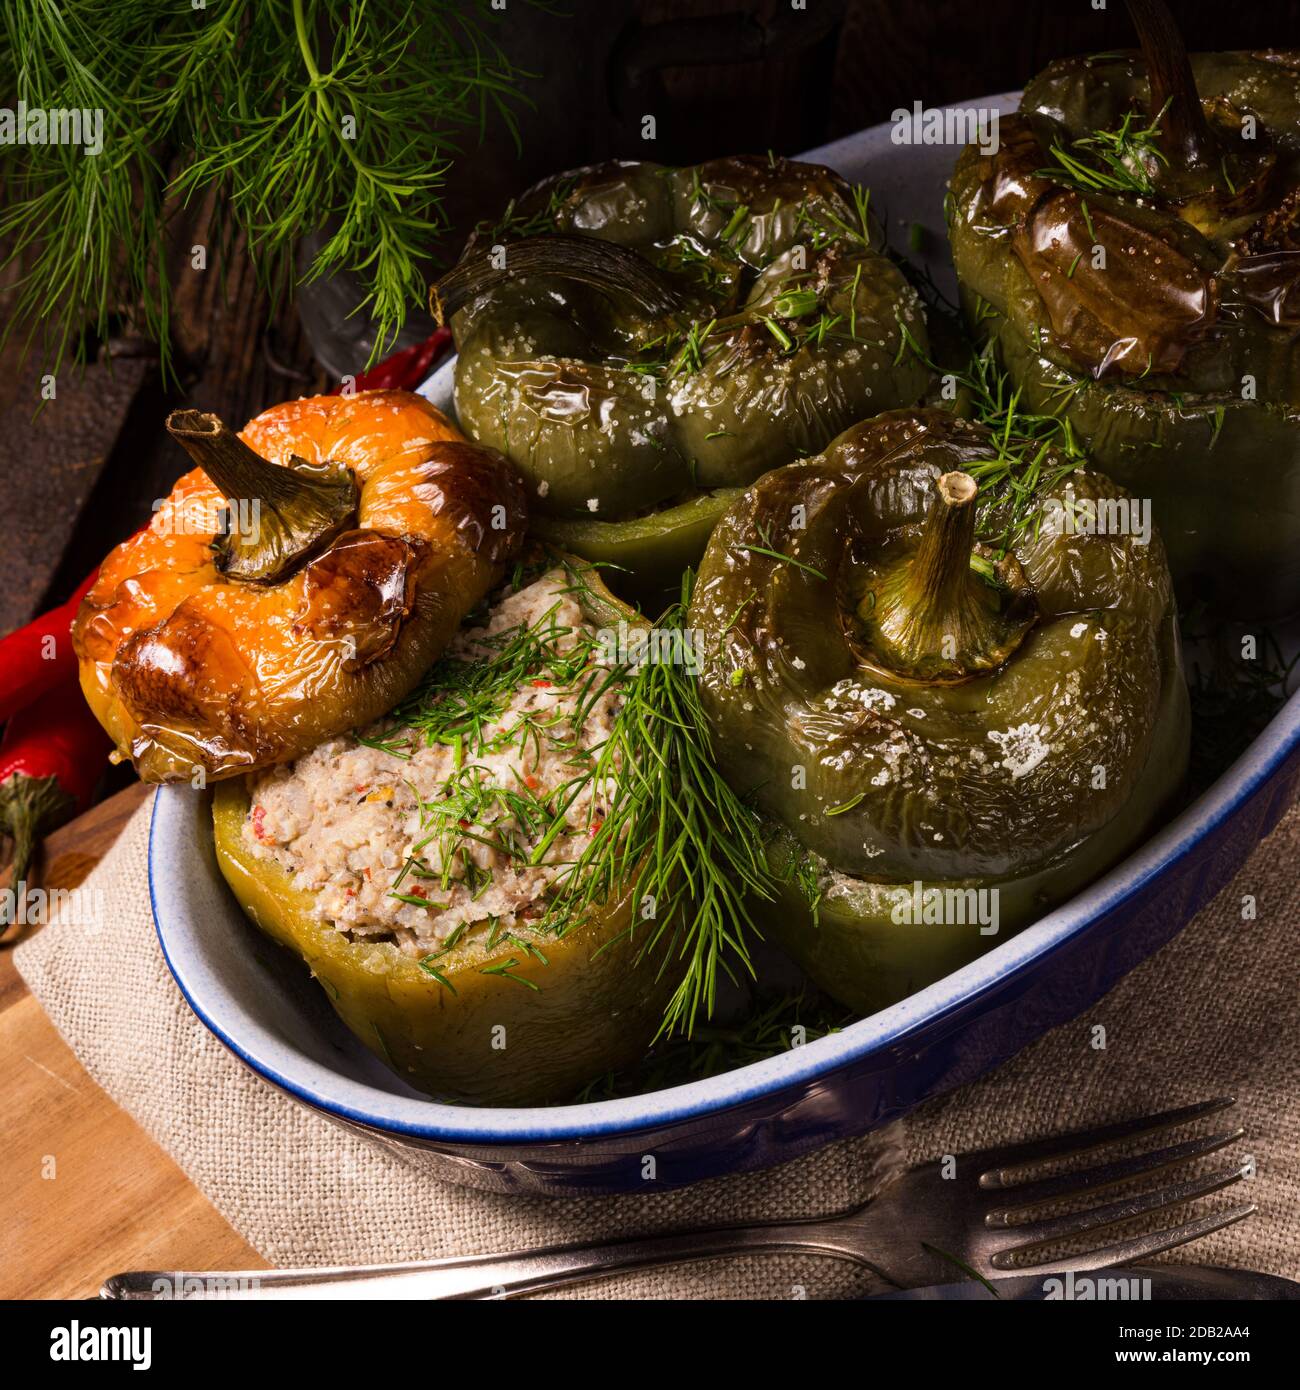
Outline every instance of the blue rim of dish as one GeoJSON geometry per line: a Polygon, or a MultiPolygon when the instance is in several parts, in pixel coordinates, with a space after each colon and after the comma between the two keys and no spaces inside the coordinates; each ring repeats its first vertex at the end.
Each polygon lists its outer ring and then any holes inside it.
{"type": "Polygon", "coordinates": [[[1150,880],[1170,870],[1282,766],[1300,742],[1300,696],[1298,692],[1224,777],[1127,860],[1075,898],[965,967],[903,1001],[837,1033],[722,1075],[635,1097],[542,1108],[470,1108],[386,1092],[349,1079],[303,1056],[292,1069],[270,1060],[284,1046],[253,1023],[242,1040],[219,1022],[174,957],[183,953],[184,933],[165,927],[156,877],[156,842],[162,816],[179,813],[179,797],[202,795],[187,788],[164,787],[156,795],[150,825],[149,889],[156,930],[164,958],[187,1004],[210,1031],[260,1077],[319,1111],[372,1129],[434,1143],[503,1144],[552,1143],[623,1135],[705,1117],[784,1092],[848,1066],[935,1023],[1062,948],[1098,918],[1135,896],[1150,880]]]}

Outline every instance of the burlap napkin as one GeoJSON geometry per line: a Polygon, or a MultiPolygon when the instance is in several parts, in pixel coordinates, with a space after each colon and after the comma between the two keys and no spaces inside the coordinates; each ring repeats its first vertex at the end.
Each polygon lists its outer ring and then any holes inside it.
{"type": "MultiPolygon", "coordinates": [[[[909,1162],[1228,1093],[1236,1094],[1247,1137],[1231,1154],[1253,1153],[1259,1169],[1246,1194],[1260,1206],[1257,1215],[1188,1248],[1179,1258],[1300,1277],[1300,1045],[1295,934],[1300,808],[1289,815],[1230,887],[1169,946],[1126,978],[1091,1013],[1052,1032],[988,1079],[928,1104],[889,1130],[836,1145],[779,1169],[709,1182],[678,1193],[564,1200],[510,1198],[437,1183],[366,1141],[351,1137],[261,1084],[211,1037],[184,1004],[160,957],[145,887],[149,807],[146,803],[84,886],[104,891],[105,925],[96,936],[56,922],[17,949],[16,962],[30,988],[93,1078],[167,1150],[238,1231],[274,1265],[363,1263],[492,1251],[726,1222],[838,1211],[864,1199],[900,1161],[909,1162]],[[1256,920],[1242,922],[1242,895],[1256,899],[1256,920]]],[[[837,1298],[873,1290],[870,1275],[841,1262],[813,1257],[749,1257],[630,1276],[572,1291],[576,1298],[837,1298]]]]}

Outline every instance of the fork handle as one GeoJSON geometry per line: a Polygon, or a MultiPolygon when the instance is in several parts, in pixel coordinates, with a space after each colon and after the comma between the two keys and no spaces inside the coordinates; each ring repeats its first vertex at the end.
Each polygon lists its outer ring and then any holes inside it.
{"type": "Polygon", "coordinates": [[[475,1256],[386,1265],[243,1272],[183,1272],[141,1271],[112,1275],[102,1286],[100,1298],[118,1300],[195,1299],[500,1299],[601,1278],[635,1269],[702,1260],[727,1255],[802,1250],[844,1258],[855,1258],[832,1222],[812,1220],[717,1228],[648,1238],[622,1239],[592,1245],[551,1247],[499,1256],[475,1256]]]}

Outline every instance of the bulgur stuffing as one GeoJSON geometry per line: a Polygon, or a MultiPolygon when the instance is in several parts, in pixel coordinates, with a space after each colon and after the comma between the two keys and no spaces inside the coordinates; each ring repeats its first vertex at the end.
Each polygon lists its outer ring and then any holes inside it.
{"type": "Polygon", "coordinates": [[[547,897],[595,834],[615,784],[592,774],[622,702],[623,673],[602,666],[596,632],[583,615],[564,570],[556,569],[494,603],[483,626],[462,629],[421,687],[389,716],[359,733],[331,739],[292,764],[272,769],[256,780],[242,835],[256,857],[273,859],[314,896],[319,916],[356,940],[392,940],[407,954],[421,957],[469,931],[508,931],[543,916],[547,897]]]}

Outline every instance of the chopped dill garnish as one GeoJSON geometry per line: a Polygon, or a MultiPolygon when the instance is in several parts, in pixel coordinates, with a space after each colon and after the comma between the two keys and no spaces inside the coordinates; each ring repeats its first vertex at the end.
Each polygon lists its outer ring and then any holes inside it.
{"type": "Polygon", "coordinates": [[[388,896],[407,904],[420,907],[427,910],[441,912],[447,909],[447,904],[433,901],[420,895],[391,892],[388,896]]]}
{"type": "Polygon", "coordinates": [[[419,962],[420,968],[443,986],[450,990],[453,995],[457,995],[458,991],[442,970],[435,966],[432,962],[437,957],[431,956],[425,956],[419,962]]]}
{"type": "MultiPolygon", "coordinates": [[[[759,535],[764,544],[759,545],[736,543],[734,549],[762,555],[807,573],[818,579],[826,581],[827,577],[823,572],[794,558],[786,553],[776,548],[768,532],[760,525],[759,535]]],[[[734,617],[728,625],[727,631],[735,623],[734,617]]]]}
{"type": "Polygon", "coordinates": [[[787,873],[788,878],[799,890],[807,903],[814,927],[820,927],[820,908],[824,895],[825,861],[810,852],[805,854],[791,857],[787,873]]]}
{"type": "Polygon", "coordinates": [[[521,238],[554,232],[560,229],[563,211],[577,184],[576,178],[567,178],[557,182],[550,191],[547,200],[526,216],[519,213],[515,199],[510,201],[500,219],[494,224],[488,221],[479,222],[476,234],[494,243],[508,237],[521,238]]]}
{"type": "Polygon", "coordinates": [[[762,320],[765,326],[784,351],[788,352],[793,350],[794,342],[786,331],[773,319],[769,317],[762,320]]]}
{"type": "Polygon", "coordinates": [[[815,250],[838,238],[843,238],[869,248],[872,243],[870,211],[870,189],[861,185],[849,185],[852,207],[849,220],[825,206],[815,213],[809,210],[807,204],[801,206],[798,218],[798,227],[807,226],[813,234],[811,239],[815,250]]]}
{"type": "MultiPolygon", "coordinates": [[[[1167,164],[1168,160],[1156,143],[1162,120],[1168,107],[1168,102],[1145,127],[1136,124],[1139,113],[1132,111],[1125,114],[1118,128],[1112,131],[1097,130],[1090,135],[1072,141],[1067,151],[1057,140],[1050,147],[1055,166],[1037,170],[1035,175],[1083,191],[1151,197],[1156,191],[1150,168],[1155,164],[1167,164]]],[[[1091,222],[1085,207],[1085,220],[1092,236],[1091,222]]]]}
{"type": "Polygon", "coordinates": [[[929,362],[926,355],[908,326],[901,317],[896,317],[896,322],[900,335],[900,343],[898,351],[894,359],[894,365],[900,364],[907,350],[910,349],[916,357],[924,363],[929,362]]]}

